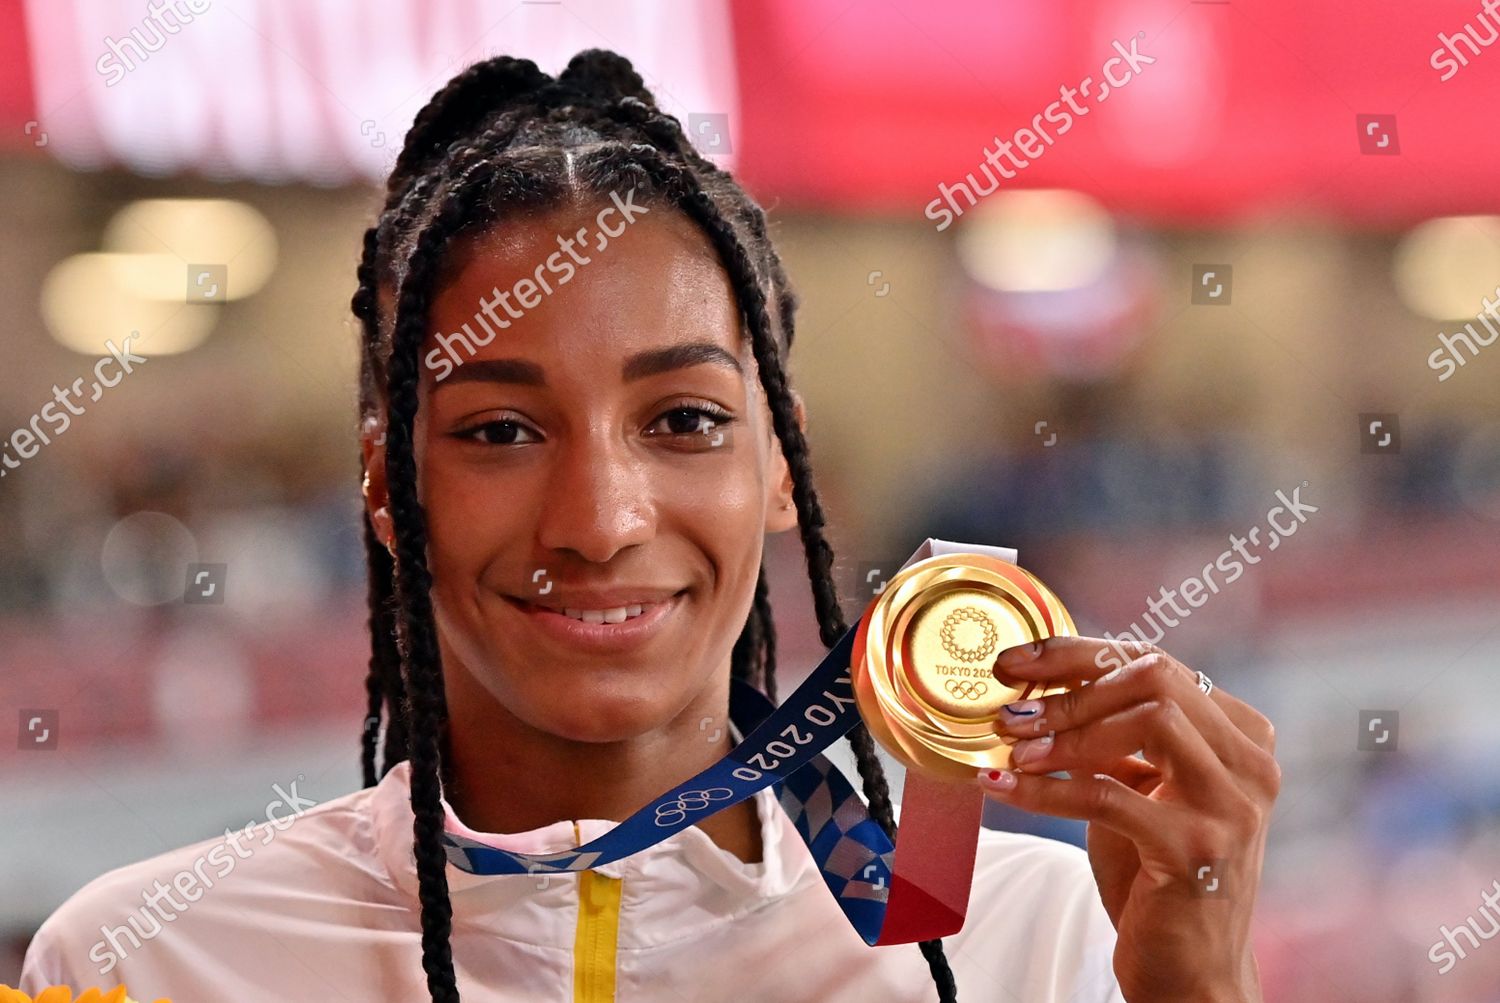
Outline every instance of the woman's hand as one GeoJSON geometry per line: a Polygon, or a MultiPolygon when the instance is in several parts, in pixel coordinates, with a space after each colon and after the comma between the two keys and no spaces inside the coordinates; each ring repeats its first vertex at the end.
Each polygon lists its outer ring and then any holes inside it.
{"type": "Polygon", "coordinates": [[[1002,681],[1073,685],[1068,692],[1010,705],[996,730],[1021,740],[1013,751],[1013,771],[981,771],[981,785],[995,800],[1038,813],[1087,820],[1087,849],[1104,906],[1118,933],[1113,967],[1125,998],[1133,1003],[1165,1001],[1259,1001],[1262,997],[1250,941],[1252,916],[1273,802],[1281,786],[1272,725],[1260,712],[1216,687],[1207,695],[1198,684],[1198,674],[1153,645],[1082,637],[1059,637],[1002,652],[994,671],[1002,681]],[[1116,645],[1133,659],[1106,672],[1099,664],[1116,645]],[[1068,780],[1044,775],[1067,770],[1068,780]]]}

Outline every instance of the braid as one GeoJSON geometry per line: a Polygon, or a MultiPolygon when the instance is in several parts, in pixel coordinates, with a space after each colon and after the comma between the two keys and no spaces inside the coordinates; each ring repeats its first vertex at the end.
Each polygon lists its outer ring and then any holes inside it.
{"type": "Polygon", "coordinates": [[[408,179],[422,167],[430,164],[437,153],[453,138],[472,133],[484,119],[518,98],[535,91],[552,80],[531,60],[501,57],[472,65],[449,81],[416,116],[405,137],[403,148],[388,180],[388,192],[395,195],[408,179]]]}
{"type": "Polygon", "coordinates": [[[761,678],[763,690],[772,703],[778,702],[775,679],[777,640],[765,571],[763,566],[757,582],[753,608],[753,612],[758,622],[760,638],[759,648],[761,655],[761,678]]]}
{"type": "Polygon", "coordinates": [[[594,48],[578,52],[557,78],[559,84],[571,85],[581,92],[611,98],[628,97],[639,101],[654,110],[656,106],[654,97],[647,88],[644,81],[628,59],[612,51],[594,48]]]}
{"type": "Polygon", "coordinates": [[[423,963],[433,1003],[455,1003],[459,1000],[450,943],[452,912],[446,874],[447,859],[440,842],[446,818],[441,799],[441,763],[447,719],[445,692],[430,596],[431,576],[426,560],[427,538],[425,515],[419,498],[413,438],[418,401],[419,351],[427,330],[429,309],[444,246],[465,221],[473,193],[482,191],[494,173],[493,165],[481,161],[438,209],[418,238],[398,299],[389,374],[386,465],[397,552],[395,581],[400,610],[399,621],[406,659],[407,692],[411,716],[409,748],[414,829],[422,920],[423,963]]]}
{"type": "MultiPolygon", "coordinates": [[[[373,726],[361,736],[366,785],[405,755],[409,758],[422,933],[422,961],[430,996],[437,1003],[457,1003],[459,997],[451,945],[452,915],[441,837],[444,825],[443,790],[451,787],[447,704],[431,596],[426,517],[420,500],[413,442],[420,375],[419,359],[446,247],[462,231],[481,232],[494,223],[498,203],[521,210],[603,195],[624,179],[675,206],[704,230],[732,283],[784,457],[788,464],[821,640],[831,648],[847,629],[832,576],[833,555],[782,358],[791,346],[796,299],[768,235],[765,214],[731,177],[697,152],[674,117],[663,113],[628,59],[602,50],[580,52],[554,81],[528,60],[500,57],[471,66],[448,83],[416,117],[390,177],[380,218],[367,230],[352,308],[362,325],[361,408],[366,417],[386,412],[386,471],[397,556],[393,563],[365,521],[372,651],[366,686],[373,726]],[[378,291],[386,284],[397,290],[393,322],[382,332],[378,291]],[[375,749],[382,706],[388,714],[381,772],[376,770],[375,749]],[[564,167],[563,151],[576,151],[576,171],[564,167]]],[[[774,703],[777,642],[766,574],[761,565],[752,605],[731,656],[731,676],[760,685],[774,703]]],[[[849,734],[871,815],[892,839],[897,831],[887,783],[869,732],[859,724],[849,734]]],[[[920,944],[943,1002],[956,1000],[956,988],[940,940],[920,944]]]]}
{"type": "Polygon", "coordinates": [[[770,241],[766,216],[763,209],[757,204],[746,199],[748,203],[744,218],[755,242],[768,249],[772,283],[778,294],[778,318],[782,340],[789,352],[793,342],[795,312],[798,302],[779,256],[770,241]]]}
{"type": "Polygon", "coordinates": [[[367,700],[367,711],[361,737],[362,786],[366,788],[374,786],[378,779],[377,774],[376,751],[382,717],[383,691],[379,677],[372,666],[366,680],[367,700]]]}
{"type": "MultiPolygon", "coordinates": [[[[808,446],[796,419],[794,406],[771,330],[766,303],[747,252],[714,202],[700,187],[690,171],[666,162],[653,148],[630,147],[667,192],[677,192],[680,207],[706,230],[725,263],[752,335],[752,344],[776,431],[792,475],[793,490],[823,645],[832,648],[847,630],[832,573],[833,552],[823,536],[824,516],[812,479],[808,446]]],[[[873,818],[894,842],[897,828],[885,776],[867,728],[861,722],[848,733],[873,818]]],[[[956,999],[956,986],[939,939],[920,945],[944,1003],[956,999]]]]}
{"type": "Polygon", "coordinates": [[[741,679],[754,685],[758,683],[765,694],[773,703],[777,702],[775,674],[776,662],[776,635],[772,610],[769,601],[766,573],[762,565],[758,578],[753,603],[740,637],[736,641],[731,660],[731,678],[741,679]]]}
{"type": "Polygon", "coordinates": [[[376,538],[373,528],[366,518],[364,533],[367,565],[370,571],[368,588],[369,624],[372,648],[366,684],[368,706],[362,738],[362,759],[364,786],[369,787],[394,763],[389,745],[394,732],[404,737],[406,732],[399,652],[395,644],[395,618],[392,606],[393,600],[390,556],[376,538]],[[390,717],[387,727],[387,747],[383,754],[384,768],[377,771],[375,756],[382,711],[388,702],[390,717]]]}
{"type": "MultiPolygon", "coordinates": [[[[376,538],[370,519],[365,514],[363,535],[368,573],[367,596],[371,650],[366,686],[368,705],[361,739],[363,783],[368,788],[394,764],[391,746],[393,738],[405,742],[406,717],[402,702],[403,686],[401,681],[400,658],[395,646],[391,558],[376,538]],[[383,708],[388,708],[387,744],[382,756],[383,768],[378,770],[375,757],[383,708]]],[[[376,338],[377,310],[376,262],[379,248],[377,227],[370,227],[364,233],[362,255],[357,273],[358,287],[351,301],[352,311],[361,323],[365,344],[372,343],[376,338]]],[[[374,381],[373,360],[367,353],[362,363],[361,382],[367,385],[374,381]]]]}
{"type": "Polygon", "coordinates": [[[357,271],[358,288],[351,301],[352,312],[365,324],[374,323],[376,313],[376,264],[379,248],[378,235],[378,227],[369,227],[364,234],[362,244],[362,256],[357,271]]]}
{"type": "MultiPolygon", "coordinates": [[[[368,594],[372,651],[366,685],[370,703],[362,735],[362,761],[364,785],[369,787],[407,755],[409,730],[402,695],[404,691],[395,636],[391,558],[379,544],[366,517],[365,540],[369,583],[368,594]],[[375,764],[375,748],[384,700],[389,702],[386,739],[379,771],[375,764]]],[[[379,222],[364,232],[362,258],[357,270],[358,287],[351,301],[352,311],[361,322],[364,346],[360,384],[367,411],[386,379],[378,346],[380,338],[378,315],[379,250],[384,229],[405,230],[419,213],[423,198],[439,177],[425,174],[412,185],[398,185],[402,162],[401,157],[391,176],[387,201],[379,222]]],[[[482,83],[494,84],[484,68],[490,64],[478,64],[446,86],[420,114],[408,133],[404,157],[439,133],[453,128],[457,112],[452,108],[482,83]]],[[[533,71],[542,81],[548,79],[528,60],[520,60],[512,67],[519,76],[533,71]]],[[[483,153],[481,147],[471,146],[462,151],[471,159],[483,153]]]]}

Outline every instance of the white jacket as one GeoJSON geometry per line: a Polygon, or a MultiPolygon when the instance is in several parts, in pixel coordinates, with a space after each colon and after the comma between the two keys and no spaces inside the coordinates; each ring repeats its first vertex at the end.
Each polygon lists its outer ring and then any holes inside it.
{"type": "MultiPolygon", "coordinates": [[[[477,876],[447,867],[454,918],[451,940],[461,998],[468,1003],[600,1003],[757,1003],[913,1003],[937,999],[927,964],[916,944],[871,948],[855,933],[828,892],[805,844],[768,788],[754,796],[763,838],[764,862],[748,865],[692,826],[639,853],[590,872],[544,876],[477,876]]],[[[74,895],[41,926],[26,955],[20,988],[32,994],[53,983],[81,988],[124,983],[135,999],[196,1003],[259,999],[286,1001],[425,1001],[407,764],[402,762],[377,785],[250,830],[249,836],[205,841],[103,874],[74,895]]],[[[943,941],[963,1003],[1124,1003],[1110,967],[1115,938],[1082,849],[1038,837],[985,830],[980,836],[974,884],[965,928],[943,941]]],[[[482,840],[523,852],[553,852],[595,838],[616,823],[585,818],[482,840]]]]}

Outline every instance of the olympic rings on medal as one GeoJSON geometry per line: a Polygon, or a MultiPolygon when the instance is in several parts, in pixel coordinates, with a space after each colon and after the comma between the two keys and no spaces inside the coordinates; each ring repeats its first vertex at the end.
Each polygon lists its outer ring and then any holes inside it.
{"type": "Polygon", "coordinates": [[[669,827],[680,823],[689,813],[701,811],[711,803],[729,799],[733,793],[729,788],[717,787],[699,791],[683,791],[676,800],[657,805],[655,823],[658,827],[669,827]]]}
{"type": "Polygon", "coordinates": [[[977,700],[987,692],[988,684],[983,680],[955,679],[948,679],[945,684],[945,688],[948,693],[958,699],[967,700],[977,700]]]}

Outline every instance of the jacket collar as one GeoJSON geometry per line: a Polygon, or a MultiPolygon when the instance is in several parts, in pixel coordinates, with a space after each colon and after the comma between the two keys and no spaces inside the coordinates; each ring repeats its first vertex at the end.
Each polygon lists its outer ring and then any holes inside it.
{"type": "MultiPolygon", "coordinates": [[[[767,787],[752,797],[762,836],[762,861],[751,865],[719,846],[697,826],[689,826],[634,855],[593,869],[605,875],[625,879],[623,908],[630,911],[630,924],[621,928],[621,946],[643,946],[691,936],[696,928],[718,923],[784,895],[805,882],[819,880],[811,855],[772,791],[767,787]]],[[[571,945],[572,919],[552,930],[538,922],[539,910],[560,910],[560,915],[570,918],[577,901],[573,875],[472,875],[449,863],[446,870],[455,924],[476,924],[507,938],[532,943],[571,945]]],[[[374,790],[372,813],[376,849],[395,886],[415,904],[418,899],[410,792],[410,763],[402,761],[388,772],[374,790]]],[[[519,852],[546,853],[569,849],[600,836],[619,823],[608,819],[563,820],[521,833],[482,833],[465,826],[444,798],[447,830],[492,845],[519,852]]]]}

